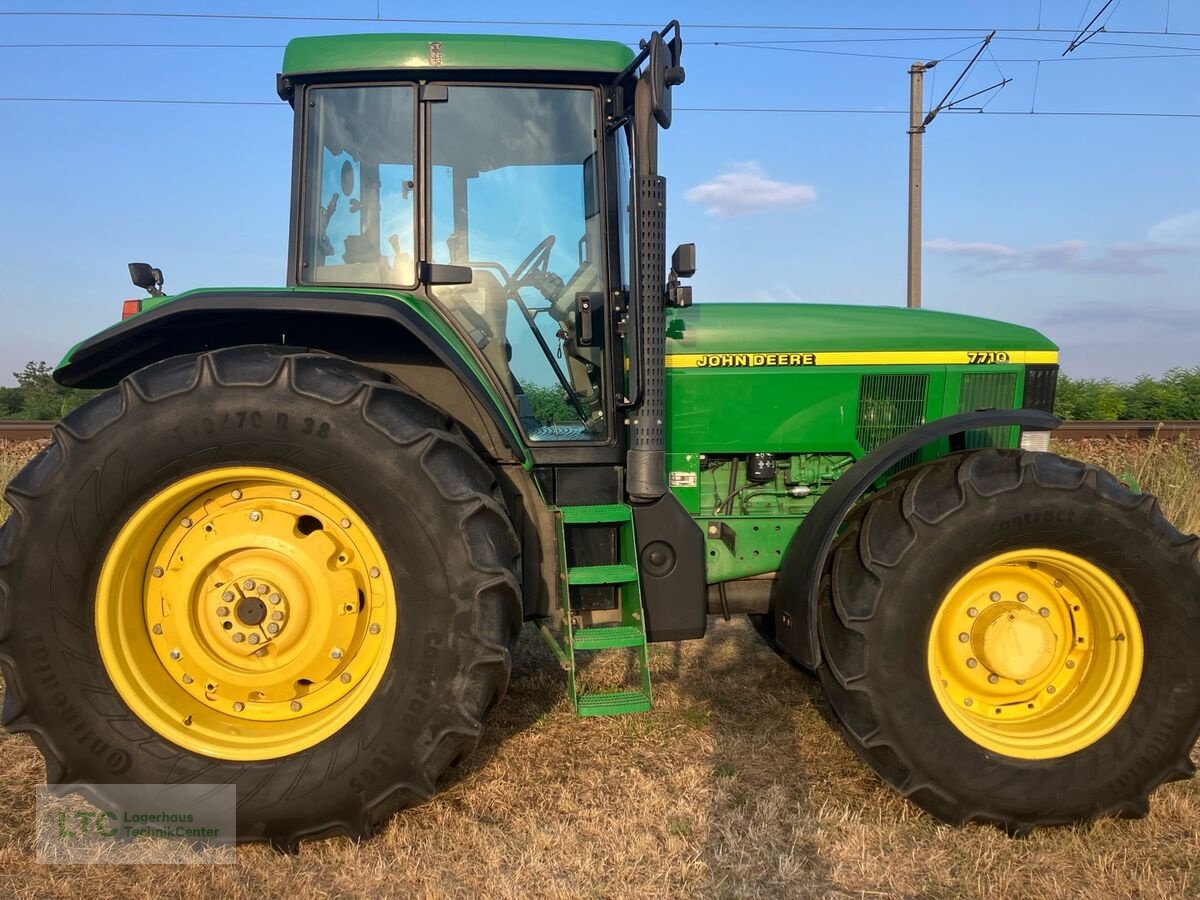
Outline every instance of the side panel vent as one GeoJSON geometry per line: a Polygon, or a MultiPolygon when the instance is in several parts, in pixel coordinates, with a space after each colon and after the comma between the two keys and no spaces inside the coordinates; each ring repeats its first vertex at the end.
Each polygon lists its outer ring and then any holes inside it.
{"type": "MultiPolygon", "coordinates": [[[[861,381],[856,433],[857,442],[868,452],[897,436],[925,423],[928,376],[924,374],[915,375],[866,375],[861,381]]],[[[917,461],[917,454],[912,454],[893,466],[892,472],[908,467],[917,461]]]]}
{"type": "Polygon", "coordinates": [[[1024,399],[1023,404],[1024,408],[1036,409],[1053,413],[1059,369],[1058,365],[1027,365],[1025,372],[1024,399]]]}
{"type": "MultiPolygon", "coordinates": [[[[983,373],[969,372],[962,375],[958,412],[969,412],[986,409],[1012,409],[1015,403],[1016,373],[983,373]]],[[[965,449],[1009,446],[1012,428],[1007,426],[971,431],[965,434],[965,449]]]]}

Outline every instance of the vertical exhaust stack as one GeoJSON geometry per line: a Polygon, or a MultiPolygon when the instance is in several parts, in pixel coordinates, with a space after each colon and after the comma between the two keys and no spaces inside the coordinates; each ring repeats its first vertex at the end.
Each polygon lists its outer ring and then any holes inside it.
{"type": "Polygon", "coordinates": [[[664,34],[674,28],[674,36],[668,45],[659,32],[654,32],[630,67],[647,62],[634,88],[634,146],[633,163],[637,272],[636,283],[638,359],[635,363],[641,399],[630,413],[630,439],[627,457],[626,489],[632,501],[653,502],[666,493],[664,438],[665,401],[664,380],[665,359],[666,229],[666,179],[658,174],[658,127],[669,128],[671,121],[670,87],[684,81],[684,71],[679,63],[682,47],[678,23],[673,21],[663,29],[664,34]]]}

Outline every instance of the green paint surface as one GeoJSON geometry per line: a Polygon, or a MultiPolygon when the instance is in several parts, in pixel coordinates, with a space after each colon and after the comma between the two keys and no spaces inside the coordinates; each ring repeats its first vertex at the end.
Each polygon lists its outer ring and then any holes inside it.
{"type": "Polygon", "coordinates": [[[558,38],[494,35],[410,34],[358,34],[292,39],[285,50],[282,73],[286,76],[327,72],[377,71],[399,69],[472,69],[575,71],[620,73],[632,60],[635,54],[626,45],[616,42],[558,38]]]}

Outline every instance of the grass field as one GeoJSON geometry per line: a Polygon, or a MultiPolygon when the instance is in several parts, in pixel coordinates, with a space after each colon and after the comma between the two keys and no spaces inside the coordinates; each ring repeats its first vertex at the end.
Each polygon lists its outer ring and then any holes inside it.
{"type": "MultiPolygon", "coordinates": [[[[895,796],[848,750],[821,714],[817,683],[766,649],[743,619],[726,623],[714,620],[706,641],[651,647],[657,701],[653,713],[627,718],[576,720],[564,698],[563,674],[535,634],[522,638],[510,693],[489,724],[479,750],[449,775],[434,801],[395,817],[377,838],[360,846],[341,839],[305,845],[299,857],[283,857],[261,847],[240,848],[236,865],[207,868],[115,867],[40,867],[29,857],[32,790],[44,777],[39,757],[28,739],[0,734],[0,896],[241,897],[457,896],[976,897],[1015,898],[1197,896],[1200,886],[1200,780],[1171,784],[1155,793],[1149,818],[1039,831],[1025,840],[1010,839],[991,827],[948,828],[895,796]]],[[[1160,496],[1168,516],[1189,531],[1200,529],[1200,447],[1097,442],[1063,450],[1131,475],[1160,496]]],[[[0,482],[11,474],[23,454],[0,447],[0,482]]]]}

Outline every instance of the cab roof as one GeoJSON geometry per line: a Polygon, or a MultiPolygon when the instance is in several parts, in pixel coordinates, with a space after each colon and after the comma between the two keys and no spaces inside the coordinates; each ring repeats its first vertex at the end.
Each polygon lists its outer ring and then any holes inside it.
{"type": "Polygon", "coordinates": [[[618,42],[577,39],[483,34],[384,34],[372,33],[291,39],[285,50],[282,73],[284,77],[323,73],[373,71],[404,69],[563,71],[619,73],[634,59],[634,53],[629,47],[618,42]]]}

